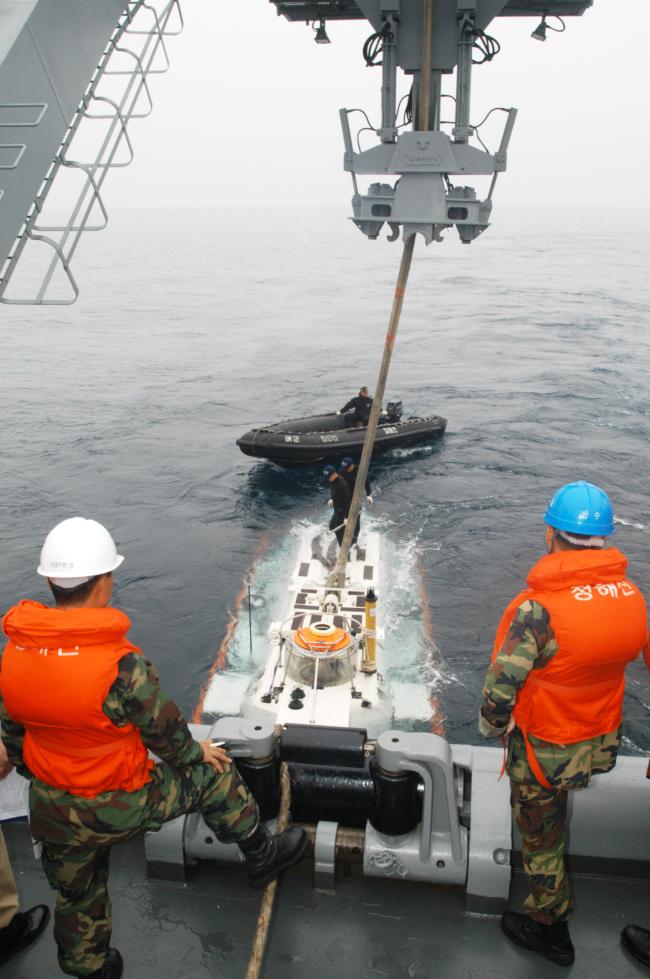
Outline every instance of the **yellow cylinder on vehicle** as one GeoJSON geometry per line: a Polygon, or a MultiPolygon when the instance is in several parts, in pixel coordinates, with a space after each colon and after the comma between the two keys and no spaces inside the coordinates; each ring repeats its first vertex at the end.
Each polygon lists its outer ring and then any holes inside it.
{"type": "Polygon", "coordinates": [[[377,668],[376,661],[376,612],[377,598],[372,586],[366,594],[365,603],[364,628],[364,654],[361,668],[363,672],[370,673],[375,673],[377,668]]]}

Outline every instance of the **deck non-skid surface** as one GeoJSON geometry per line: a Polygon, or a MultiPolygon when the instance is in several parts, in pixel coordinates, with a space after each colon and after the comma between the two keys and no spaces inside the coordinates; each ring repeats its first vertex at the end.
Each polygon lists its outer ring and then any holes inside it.
{"type": "MultiPolygon", "coordinates": [[[[650,925],[650,882],[614,881],[589,878],[574,879],[577,909],[571,928],[578,958],[572,969],[562,969],[510,945],[500,932],[497,919],[464,916],[460,889],[435,889],[426,885],[348,877],[338,884],[335,897],[313,891],[310,862],[289,873],[281,885],[263,973],[264,979],[479,979],[612,979],[650,975],[619,947],[619,930],[628,922],[650,925]]],[[[248,889],[241,871],[204,863],[193,874],[188,886],[146,880],[143,845],[139,840],[113,849],[110,880],[114,921],[113,942],[125,956],[124,979],[240,979],[245,971],[261,895],[248,889]]],[[[33,860],[25,824],[5,824],[4,829],[24,908],[43,901],[54,905],[39,864],[33,860]]],[[[35,945],[1,969],[4,979],[52,979],[59,975],[51,926],[35,945]]],[[[526,889],[522,875],[515,874],[511,907],[520,908],[526,889]]]]}

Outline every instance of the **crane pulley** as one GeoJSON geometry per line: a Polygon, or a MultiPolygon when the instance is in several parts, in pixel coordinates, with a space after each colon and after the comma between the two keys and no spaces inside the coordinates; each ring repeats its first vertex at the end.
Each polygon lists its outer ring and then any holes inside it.
{"type": "Polygon", "coordinates": [[[342,108],[340,114],[344,146],[344,170],[352,174],[352,221],[369,238],[376,239],[386,224],[392,241],[420,233],[427,243],[441,240],[444,229],[455,227],[463,243],[469,244],[489,226],[497,175],[506,170],[508,148],[518,110],[498,107],[490,111],[506,113],[498,148],[491,154],[477,133],[479,126],[471,125],[471,90],[473,66],[492,60],[499,50],[499,43],[485,31],[496,16],[533,16],[554,17],[581,15],[591,4],[591,0],[438,0],[431,15],[430,64],[423,72],[422,53],[427,46],[423,31],[423,0],[273,0],[279,14],[293,21],[319,20],[316,41],[328,40],[325,30],[326,20],[368,20],[375,31],[364,45],[363,56],[367,66],[381,66],[381,122],[374,128],[363,110],[342,108]],[[364,115],[363,129],[373,128],[380,142],[362,150],[356,133],[356,147],[350,124],[352,114],[359,111],[364,115]],[[397,69],[413,79],[402,121],[397,96],[397,69]],[[484,198],[466,181],[471,175],[490,179],[484,198]],[[444,122],[441,111],[443,97],[451,99],[455,106],[452,120],[444,122]],[[455,71],[455,95],[442,93],[442,79],[455,71]],[[426,120],[419,120],[419,105],[425,92],[427,99],[426,120]],[[378,177],[360,191],[358,177],[378,177]],[[413,130],[405,129],[413,121],[413,130]]]}

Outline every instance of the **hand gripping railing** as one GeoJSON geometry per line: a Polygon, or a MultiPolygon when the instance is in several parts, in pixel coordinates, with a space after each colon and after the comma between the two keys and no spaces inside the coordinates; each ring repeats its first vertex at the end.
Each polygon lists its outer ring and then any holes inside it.
{"type": "Polygon", "coordinates": [[[46,175],[3,269],[0,269],[0,302],[8,304],[65,305],[75,303],[80,291],[70,266],[83,232],[102,230],[107,225],[108,215],[101,194],[104,181],[110,169],[128,166],[132,162],[134,154],[128,128],[130,120],[146,118],[154,108],[148,77],[166,72],[170,65],[165,38],[179,34],[184,27],[180,0],[129,0],[64,138],[60,148],[46,175]],[[33,295],[18,297],[5,294],[21,256],[30,242],[43,243],[51,249],[52,255],[40,282],[33,295]],[[82,187],[64,222],[51,224],[41,223],[46,200],[62,167],[76,171],[83,176],[82,187]],[[98,148],[89,159],[76,159],[73,155],[75,138],[80,142],[89,121],[106,123],[106,128],[98,148]],[[50,295],[51,281],[58,269],[63,272],[72,291],[65,299],[50,295]],[[100,92],[102,83],[115,85],[122,90],[110,97],[100,92]],[[118,67],[126,61],[127,68],[118,67]]]}

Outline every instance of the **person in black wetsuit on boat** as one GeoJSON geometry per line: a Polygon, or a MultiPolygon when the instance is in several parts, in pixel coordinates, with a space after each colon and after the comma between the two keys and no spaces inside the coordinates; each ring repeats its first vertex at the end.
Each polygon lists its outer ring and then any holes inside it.
{"type": "MultiPolygon", "coordinates": [[[[354,462],[350,457],[344,457],[341,462],[339,468],[339,473],[347,484],[350,492],[350,501],[354,492],[357,476],[357,467],[354,462]]],[[[367,475],[366,477],[365,484],[365,491],[368,504],[373,504],[371,483],[367,475]]],[[[356,546],[360,528],[360,516],[359,516],[355,530],[352,543],[356,546]]]]}
{"type": "Polygon", "coordinates": [[[350,491],[346,482],[333,465],[329,464],[324,467],[323,472],[330,486],[331,497],[327,504],[333,508],[333,513],[328,528],[335,533],[339,548],[342,542],[347,514],[349,510],[351,499],[350,491]]]}
{"type": "Polygon", "coordinates": [[[370,414],[373,400],[369,395],[367,386],[362,386],[358,396],[351,399],[335,414],[340,415],[349,412],[346,416],[345,420],[348,427],[362,427],[367,424],[370,414]]]}

